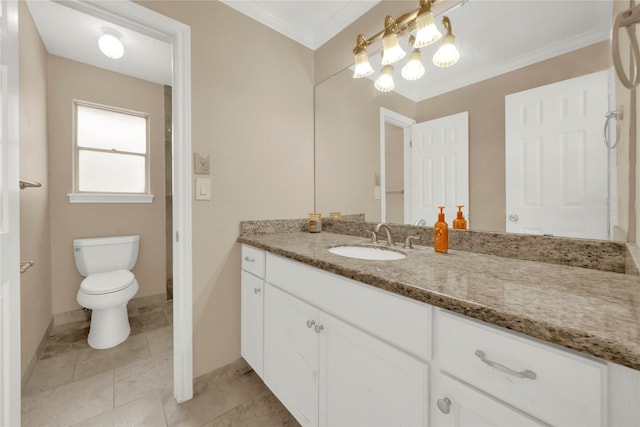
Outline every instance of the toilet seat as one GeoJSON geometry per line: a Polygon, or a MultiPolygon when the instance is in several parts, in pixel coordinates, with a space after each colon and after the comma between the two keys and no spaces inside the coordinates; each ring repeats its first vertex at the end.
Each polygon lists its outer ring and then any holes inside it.
{"type": "Polygon", "coordinates": [[[80,291],[87,294],[96,295],[114,293],[130,286],[136,281],[134,276],[129,270],[118,270],[118,271],[98,273],[91,274],[82,281],[80,287],[80,291]]]}

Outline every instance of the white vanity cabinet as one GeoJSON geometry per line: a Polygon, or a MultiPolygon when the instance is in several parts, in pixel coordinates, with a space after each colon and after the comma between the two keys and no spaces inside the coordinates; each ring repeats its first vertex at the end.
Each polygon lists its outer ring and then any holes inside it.
{"type": "Polygon", "coordinates": [[[263,377],[263,305],[265,262],[265,252],[243,244],[242,249],[241,294],[241,354],[259,376],[263,377]]]}
{"type": "Polygon", "coordinates": [[[303,426],[505,426],[640,426],[640,372],[590,357],[410,299],[298,262],[248,247],[243,247],[242,305],[242,355],[303,426]]]}
{"type": "MultiPolygon", "coordinates": [[[[344,294],[332,295],[331,281],[342,279],[287,260],[267,256],[268,282],[265,289],[264,336],[264,381],[303,426],[362,426],[385,425],[426,426],[428,422],[428,363],[362,329],[345,321],[345,317],[362,321],[360,308],[379,296],[376,290],[363,288],[353,283],[341,283],[344,294]],[[318,300],[332,299],[343,300],[341,304],[313,305],[288,292],[292,287],[300,296],[308,295],[307,285],[315,289],[315,293],[325,295],[318,300]],[[344,304],[344,295],[358,296],[344,304]],[[281,289],[278,282],[288,290],[281,289]]],[[[390,294],[385,296],[407,304],[410,315],[427,331],[430,319],[430,311],[390,294]]],[[[373,325],[379,320],[370,319],[373,325]]]]}

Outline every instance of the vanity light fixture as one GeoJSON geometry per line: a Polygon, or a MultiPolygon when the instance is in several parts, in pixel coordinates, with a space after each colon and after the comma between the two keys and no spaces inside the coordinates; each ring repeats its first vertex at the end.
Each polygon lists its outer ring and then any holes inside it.
{"type": "Polygon", "coordinates": [[[389,65],[385,65],[381,70],[381,74],[375,82],[375,88],[381,92],[388,92],[393,90],[395,86],[393,79],[393,66],[389,65]]]}
{"type": "MultiPolygon", "coordinates": [[[[406,36],[415,29],[416,34],[410,38],[409,43],[415,50],[410,54],[407,64],[402,68],[402,76],[408,80],[417,80],[424,75],[425,70],[421,60],[420,48],[430,45],[442,38],[442,34],[435,25],[431,7],[435,4],[444,0],[420,0],[419,7],[415,10],[404,14],[395,19],[391,16],[385,17],[384,29],[368,38],[361,34],[357,36],[356,45],[353,49],[355,64],[353,78],[360,78],[370,76],[373,72],[367,53],[366,48],[381,39],[383,47],[381,76],[375,81],[375,86],[378,90],[385,91],[393,90],[393,69],[390,65],[402,59],[406,54],[400,45],[398,39],[406,36]]],[[[450,20],[446,16],[441,20],[446,32],[441,46],[434,56],[433,61],[438,67],[447,67],[455,64],[461,56],[455,46],[455,37],[452,33],[450,20]]],[[[463,0],[458,6],[467,1],[463,0]]]]}
{"type": "Polygon", "coordinates": [[[421,48],[429,45],[439,40],[442,36],[441,32],[438,29],[434,22],[433,14],[431,10],[431,1],[426,1],[421,3],[421,7],[415,20],[416,34],[414,43],[409,43],[415,48],[421,48]]]}
{"type": "MultiPolygon", "coordinates": [[[[402,69],[401,74],[404,79],[411,81],[420,79],[425,73],[425,69],[422,63],[421,53],[419,48],[415,48],[413,52],[410,54],[409,59],[405,65],[402,69]]],[[[414,46],[415,37],[412,35],[409,40],[409,44],[414,46]]]]}
{"type": "Polygon", "coordinates": [[[396,23],[392,16],[387,16],[385,19],[385,28],[382,40],[383,48],[382,65],[390,65],[402,59],[406,54],[399,44],[398,40],[398,36],[396,32],[396,23]]]}
{"type": "Polygon", "coordinates": [[[99,37],[98,41],[98,45],[101,52],[107,57],[113,59],[117,59],[121,58],[124,54],[124,47],[121,41],[122,35],[117,31],[111,28],[103,28],[102,31],[103,34],[99,37]]]}
{"type": "Polygon", "coordinates": [[[355,62],[354,73],[353,78],[357,78],[366,77],[374,73],[374,70],[370,64],[368,56],[366,49],[367,41],[361,33],[357,38],[357,42],[356,46],[353,50],[355,57],[355,62]]]}
{"type": "Polygon", "coordinates": [[[444,38],[440,47],[433,57],[433,62],[436,66],[444,68],[454,65],[459,59],[460,55],[455,45],[455,37],[452,33],[450,19],[446,16],[442,18],[442,23],[447,31],[447,34],[444,38]]]}

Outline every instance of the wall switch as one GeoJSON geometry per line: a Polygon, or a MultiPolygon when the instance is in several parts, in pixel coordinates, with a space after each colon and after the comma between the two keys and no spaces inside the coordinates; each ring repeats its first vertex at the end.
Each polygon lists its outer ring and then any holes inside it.
{"type": "Polygon", "coordinates": [[[209,178],[197,177],[195,183],[195,200],[211,200],[211,179],[209,178]]]}

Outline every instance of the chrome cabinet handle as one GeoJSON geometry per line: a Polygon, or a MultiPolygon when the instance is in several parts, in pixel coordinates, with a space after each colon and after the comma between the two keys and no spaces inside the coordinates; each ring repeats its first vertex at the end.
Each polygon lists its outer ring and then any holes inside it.
{"type": "Polygon", "coordinates": [[[533,371],[529,370],[520,371],[516,371],[508,367],[496,362],[487,359],[484,352],[480,350],[476,350],[475,354],[482,362],[495,369],[507,374],[520,378],[524,378],[534,380],[538,377],[533,371]]]}
{"type": "Polygon", "coordinates": [[[319,334],[324,328],[323,325],[316,325],[315,328],[315,332],[319,334]]]}
{"type": "Polygon", "coordinates": [[[519,216],[516,214],[510,214],[512,215],[508,215],[510,216],[508,217],[511,222],[518,222],[519,220],[519,216]]]}
{"type": "Polygon", "coordinates": [[[449,398],[445,397],[437,400],[437,406],[440,411],[445,414],[449,414],[451,409],[450,406],[451,406],[451,402],[449,398]]]}
{"type": "Polygon", "coordinates": [[[257,294],[261,292],[261,289],[259,288],[254,288],[254,294],[257,294]]]}
{"type": "Polygon", "coordinates": [[[315,324],[315,321],[313,320],[307,320],[306,324],[308,328],[312,328],[315,324]]]}
{"type": "Polygon", "coordinates": [[[255,261],[255,259],[248,256],[247,256],[243,258],[245,259],[244,260],[248,262],[254,263],[255,261]]]}

